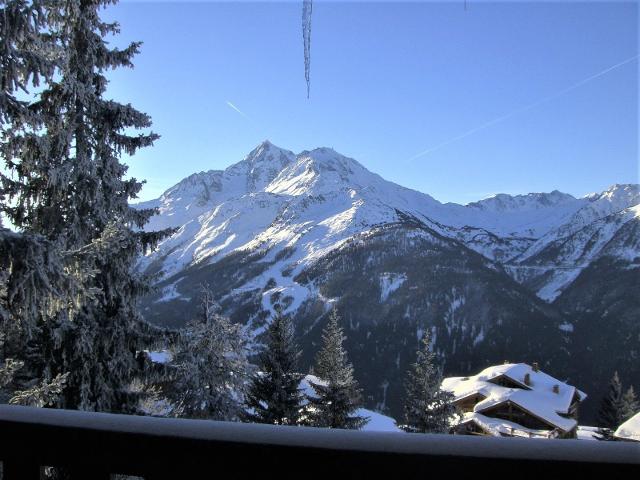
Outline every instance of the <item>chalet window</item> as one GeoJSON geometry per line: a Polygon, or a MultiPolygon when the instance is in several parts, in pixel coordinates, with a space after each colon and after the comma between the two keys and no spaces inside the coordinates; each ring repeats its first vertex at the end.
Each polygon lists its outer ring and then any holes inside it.
{"type": "Polygon", "coordinates": [[[516,382],[510,378],[504,375],[499,376],[489,380],[489,382],[494,384],[508,388],[518,388],[530,390],[530,388],[525,385],[521,383],[516,382]]]}

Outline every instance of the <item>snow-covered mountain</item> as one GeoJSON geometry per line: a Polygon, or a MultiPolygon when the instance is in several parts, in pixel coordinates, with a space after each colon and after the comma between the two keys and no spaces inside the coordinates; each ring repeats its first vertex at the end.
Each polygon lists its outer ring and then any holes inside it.
{"type": "MultiPolygon", "coordinates": [[[[157,199],[139,205],[160,210],[146,228],[177,227],[177,232],[141,261],[141,267],[160,274],[159,291],[144,303],[148,319],[166,325],[180,325],[195,312],[200,283],[212,285],[223,308],[236,320],[250,324],[258,334],[276,303],[295,316],[306,346],[312,348],[329,307],[336,305],[348,320],[355,364],[369,365],[361,380],[372,406],[397,408],[398,373],[407,363],[420,332],[429,327],[436,338],[436,347],[455,373],[463,374],[485,361],[502,361],[504,356],[519,354],[518,361],[544,360],[526,356],[544,355],[547,362],[560,362],[578,322],[566,317],[572,306],[555,307],[565,290],[577,294],[571,287],[592,266],[614,261],[616,267],[640,272],[640,190],[638,185],[615,185],[603,193],[577,198],[557,191],[514,196],[501,194],[466,205],[439,202],[429,195],[394,184],[367,170],[358,162],[325,147],[296,154],[264,141],[241,161],[224,170],[196,173],[181,181],[157,199]],[[523,340],[517,346],[505,334],[523,340]]],[[[629,285],[615,291],[632,296],[638,285],[629,285]]]]}
{"type": "Polygon", "coordinates": [[[640,268],[640,204],[617,211],[600,209],[599,213],[606,216],[594,216],[595,220],[585,223],[584,216],[593,214],[592,204],[579,211],[566,223],[536,241],[519,257],[506,267],[515,277],[535,290],[538,296],[548,301],[552,301],[577,278],[580,273],[601,258],[605,257],[622,261],[628,263],[629,268],[640,268]]]}
{"type": "MultiPolygon", "coordinates": [[[[159,199],[138,204],[146,208],[158,208],[160,214],[152,218],[147,228],[153,230],[171,226],[180,228],[176,234],[161,244],[160,249],[145,259],[145,264],[160,260],[166,278],[191,265],[215,261],[232,251],[269,248],[274,256],[283,249],[295,246],[297,251],[287,262],[287,268],[293,268],[296,273],[349,238],[374,226],[398,221],[400,214],[413,216],[444,236],[457,240],[488,258],[504,263],[518,281],[527,281],[556,266],[576,266],[575,271],[560,273],[537,289],[542,299],[553,299],[595,254],[594,245],[589,246],[591,255],[579,257],[567,251],[572,243],[568,240],[584,228],[583,240],[590,230],[600,231],[605,218],[614,215],[610,221],[616,226],[619,222],[613,219],[619,212],[628,211],[619,218],[632,219],[634,210],[626,210],[640,203],[639,185],[615,185],[605,192],[578,199],[558,191],[513,196],[502,194],[466,205],[442,204],[428,195],[396,185],[367,170],[356,161],[325,147],[296,154],[265,141],[242,160],[223,171],[210,171],[193,174],[165,192],[159,199]],[[553,259],[543,253],[559,243],[566,243],[564,258],[553,259]],[[540,258],[548,258],[548,263],[542,266],[540,258]]],[[[621,255],[634,255],[633,245],[621,255]]]]}

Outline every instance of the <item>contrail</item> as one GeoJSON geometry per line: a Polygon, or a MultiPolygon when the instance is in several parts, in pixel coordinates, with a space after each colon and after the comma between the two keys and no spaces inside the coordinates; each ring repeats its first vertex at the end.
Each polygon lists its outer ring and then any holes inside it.
{"type": "Polygon", "coordinates": [[[586,78],[554,94],[501,116],[487,122],[426,150],[408,159],[408,161],[412,161],[420,157],[425,156],[475,133],[519,114],[537,107],[547,102],[557,98],[573,90],[578,88],[591,81],[633,61],[637,59],[640,55],[637,54],[586,78]]]}
{"type": "Polygon", "coordinates": [[[241,115],[248,119],[249,119],[249,117],[232,103],[230,101],[226,101],[226,104],[231,108],[241,115]]]}

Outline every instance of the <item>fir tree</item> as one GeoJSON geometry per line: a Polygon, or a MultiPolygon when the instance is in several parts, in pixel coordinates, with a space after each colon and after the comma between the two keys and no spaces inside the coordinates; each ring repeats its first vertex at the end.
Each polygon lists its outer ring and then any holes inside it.
{"type": "MultiPolygon", "coordinates": [[[[13,108],[12,128],[3,131],[1,154],[13,178],[2,177],[2,193],[10,202],[3,202],[3,210],[17,228],[26,233],[39,235],[51,242],[69,258],[75,259],[71,267],[84,282],[77,300],[82,306],[74,317],[40,324],[41,359],[28,368],[39,368],[43,379],[50,380],[66,372],[70,373],[60,407],[110,411],[130,411],[136,402],[127,387],[140,372],[135,352],[154,332],[141,319],[135,303],[148,289],[147,279],[134,271],[135,262],[142,251],[155,245],[167,232],[142,232],[142,228],[154,211],[133,209],[128,203],[141,189],[142,183],[133,178],[125,179],[127,168],[120,160],[122,153],[133,155],[139,148],[151,145],[158,136],[152,133],[129,135],[128,129],[143,129],[151,126],[150,118],[132,107],[104,98],[107,85],[105,71],[120,67],[132,67],[132,59],[141,45],[135,42],[123,50],[109,48],[104,37],[118,33],[118,25],[100,21],[99,9],[113,2],[106,0],[33,1],[44,12],[38,25],[25,28],[42,40],[34,53],[14,48],[13,57],[29,60],[11,60],[16,66],[38,64],[40,58],[52,60],[57,75],[49,78],[38,99],[23,109],[13,108]]],[[[4,103],[13,104],[5,95],[4,103]]]]}
{"type": "Polygon", "coordinates": [[[57,402],[66,382],[67,374],[59,374],[49,380],[42,380],[32,371],[25,367],[25,363],[39,357],[35,339],[39,338],[40,322],[53,321],[60,317],[67,318],[76,308],[71,300],[76,284],[66,273],[55,251],[48,242],[40,238],[13,232],[0,228],[0,401],[31,406],[50,406],[57,402]]]}
{"type": "Polygon", "coordinates": [[[420,433],[448,433],[451,421],[456,415],[456,409],[453,403],[453,394],[441,389],[442,377],[440,370],[436,366],[436,355],[432,352],[430,333],[426,332],[421,341],[421,347],[418,351],[416,361],[410,368],[405,384],[404,424],[402,428],[406,431],[420,433]]]}
{"type": "Polygon", "coordinates": [[[622,408],[623,388],[616,370],[609,384],[608,390],[605,396],[602,400],[598,414],[598,418],[599,426],[603,429],[611,431],[615,430],[620,425],[622,417],[622,408]]]}
{"type": "MultiPolygon", "coordinates": [[[[47,11],[42,0],[5,0],[0,5],[0,77],[0,121],[3,125],[2,138],[13,133],[16,127],[37,124],[37,119],[29,109],[29,102],[17,96],[29,91],[29,87],[38,87],[41,80],[47,81],[52,78],[61,53],[59,46],[47,29],[47,11]]],[[[0,177],[7,178],[0,172],[0,177]]]]}
{"type": "Polygon", "coordinates": [[[328,323],[323,332],[322,339],[322,347],[317,356],[313,372],[319,377],[319,382],[309,381],[316,395],[308,397],[309,405],[308,412],[310,424],[317,427],[348,429],[361,429],[369,419],[355,414],[361,403],[361,392],[356,381],[353,376],[353,367],[348,361],[343,343],[346,338],[339,324],[340,319],[335,308],[330,315],[328,323]]]}
{"type": "Polygon", "coordinates": [[[281,425],[298,425],[300,418],[303,398],[300,386],[300,382],[303,376],[297,372],[298,359],[300,355],[295,339],[294,329],[290,318],[282,313],[280,308],[276,307],[274,315],[266,331],[266,345],[259,358],[259,370],[253,377],[247,396],[247,412],[244,417],[245,421],[281,425]]]}
{"type": "MultiPolygon", "coordinates": [[[[2,382],[0,388],[11,389],[33,387],[38,380],[32,369],[24,368],[25,361],[33,359],[34,344],[42,322],[52,322],[58,315],[64,317],[68,312],[73,294],[65,291],[70,285],[60,254],[55,245],[40,236],[15,233],[3,228],[0,220],[0,358],[2,382]]],[[[10,176],[17,168],[13,145],[25,131],[38,129],[42,124],[42,116],[34,112],[28,95],[29,89],[39,87],[41,81],[49,81],[53,76],[60,52],[57,43],[47,31],[48,19],[42,1],[8,0],[0,4],[0,157],[4,161],[0,173],[0,213],[7,213],[12,210],[9,199],[26,186],[10,176]]]]}
{"type": "Polygon", "coordinates": [[[175,414],[184,417],[231,421],[238,420],[244,404],[245,385],[249,376],[249,365],[246,355],[247,339],[241,326],[216,313],[216,307],[211,291],[205,287],[202,293],[201,313],[199,317],[188,324],[175,347],[170,365],[174,370],[175,379],[170,386],[170,398],[176,405],[175,414]]]}
{"type": "Polygon", "coordinates": [[[640,411],[640,403],[637,398],[634,390],[633,386],[630,386],[622,397],[621,402],[620,416],[621,424],[628,420],[640,411]]]}

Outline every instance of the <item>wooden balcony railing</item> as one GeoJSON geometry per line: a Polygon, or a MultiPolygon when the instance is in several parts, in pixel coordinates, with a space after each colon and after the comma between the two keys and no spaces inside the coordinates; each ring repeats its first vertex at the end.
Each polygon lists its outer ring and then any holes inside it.
{"type": "Polygon", "coordinates": [[[61,466],[72,478],[101,480],[117,473],[139,476],[146,479],[287,478],[305,479],[323,477],[328,480],[336,478],[384,478],[389,480],[480,477],[554,479],[600,474],[613,478],[640,478],[640,443],[474,437],[470,436],[359,432],[191,420],[154,418],[0,405],[0,459],[3,463],[4,480],[40,478],[42,466],[61,466]]]}

